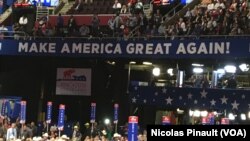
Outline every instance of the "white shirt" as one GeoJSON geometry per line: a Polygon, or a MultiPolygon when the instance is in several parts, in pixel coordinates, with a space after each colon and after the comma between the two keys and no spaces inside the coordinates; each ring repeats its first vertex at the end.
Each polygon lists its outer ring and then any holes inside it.
{"type": "Polygon", "coordinates": [[[28,21],[27,17],[22,17],[24,16],[20,17],[19,22],[20,25],[25,25],[29,22],[28,21]]]}
{"type": "Polygon", "coordinates": [[[7,131],[6,139],[7,141],[11,139],[16,139],[17,137],[17,133],[16,128],[9,128],[7,131]]]}
{"type": "MultiPolygon", "coordinates": [[[[0,31],[7,31],[9,30],[5,27],[0,27],[0,31]]],[[[1,115],[1,117],[2,117],[2,116],[1,115]]]]}
{"type": "Polygon", "coordinates": [[[122,4],[118,2],[119,3],[115,3],[113,6],[113,9],[119,9],[123,6],[120,5],[122,4]]]}
{"type": "Polygon", "coordinates": [[[208,4],[207,8],[209,10],[207,11],[214,10],[214,5],[215,4],[212,3],[208,4]]]}

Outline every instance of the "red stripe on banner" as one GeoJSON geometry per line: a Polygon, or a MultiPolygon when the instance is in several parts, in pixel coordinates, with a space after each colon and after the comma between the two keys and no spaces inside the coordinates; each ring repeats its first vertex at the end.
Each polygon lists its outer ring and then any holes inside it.
{"type": "Polygon", "coordinates": [[[26,105],[26,101],[21,101],[21,105],[26,105]]]}
{"type": "Polygon", "coordinates": [[[59,109],[65,109],[65,105],[61,104],[60,103],[59,109]]]}
{"type": "Polygon", "coordinates": [[[119,104],[114,104],[114,107],[117,108],[119,107],[119,104]]]}
{"type": "Polygon", "coordinates": [[[166,123],[170,123],[171,121],[170,122],[170,117],[168,116],[162,116],[162,122],[166,123]]]}
{"type": "Polygon", "coordinates": [[[138,117],[136,116],[129,116],[129,123],[138,123],[138,117]]]}

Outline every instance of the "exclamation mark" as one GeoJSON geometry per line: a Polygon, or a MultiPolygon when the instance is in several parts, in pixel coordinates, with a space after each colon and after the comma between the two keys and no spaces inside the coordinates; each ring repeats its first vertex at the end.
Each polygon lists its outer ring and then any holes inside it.
{"type": "Polygon", "coordinates": [[[230,44],[228,41],[226,44],[226,54],[229,54],[231,52],[229,50],[230,44]]]}

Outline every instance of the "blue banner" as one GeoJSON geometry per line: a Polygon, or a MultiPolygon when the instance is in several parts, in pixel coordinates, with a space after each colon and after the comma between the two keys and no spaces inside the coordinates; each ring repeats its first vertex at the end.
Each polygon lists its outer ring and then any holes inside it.
{"type": "Polygon", "coordinates": [[[215,123],[215,117],[214,113],[209,113],[208,116],[208,124],[210,125],[214,125],[215,123]]]}
{"type": "Polygon", "coordinates": [[[65,105],[61,104],[60,103],[59,108],[58,122],[58,130],[61,130],[62,131],[64,127],[64,121],[65,109],[65,105]]]}
{"type": "Polygon", "coordinates": [[[1,41],[0,46],[0,55],[13,55],[36,56],[58,56],[81,57],[89,57],[112,58],[123,57],[143,58],[147,57],[154,58],[209,58],[242,57],[249,57],[250,53],[250,40],[246,37],[231,38],[229,37],[226,39],[221,38],[207,39],[191,39],[181,40],[177,39],[173,40],[156,39],[151,41],[151,40],[124,41],[106,40],[95,40],[73,39],[63,39],[65,40],[57,39],[49,40],[45,39],[41,40],[14,40],[6,39],[1,41]]]}
{"type": "Polygon", "coordinates": [[[47,102],[47,120],[46,121],[48,124],[51,123],[52,111],[52,102],[48,101],[50,102],[47,102]]]}
{"type": "Polygon", "coordinates": [[[136,141],[138,140],[138,136],[137,138],[138,134],[138,117],[136,116],[130,116],[128,122],[128,141],[136,141]]]}
{"type": "Polygon", "coordinates": [[[91,103],[91,115],[90,120],[91,118],[90,122],[93,123],[95,122],[96,114],[96,103],[91,103]]]}
{"type": "Polygon", "coordinates": [[[117,124],[118,122],[118,114],[119,108],[119,104],[114,104],[114,123],[117,124]]]}
{"type": "Polygon", "coordinates": [[[26,101],[21,101],[21,108],[20,119],[20,123],[23,124],[26,122],[26,101]]]}
{"type": "Polygon", "coordinates": [[[1,113],[2,116],[5,116],[6,114],[6,104],[7,100],[4,99],[2,102],[1,113]]]}
{"type": "Polygon", "coordinates": [[[12,111],[12,113],[10,117],[12,118],[16,118],[19,117],[20,112],[21,110],[21,106],[20,102],[15,102],[14,107],[12,111]]]}
{"type": "Polygon", "coordinates": [[[148,105],[163,106],[167,108],[178,108],[187,109],[187,108],[195,110],[196,109],[203,109],[205,110],[210,109],[215,110],[221,112],[227,111],[228,112],[244,113],[248,113],[250,106],[250,90],[228,89],[212,89],[190,88],[164,87],[145,86],[134,86],[130,88],[130,100],[132,104],[148,105]]]}
{"type": "Polygon", "coordinates": [[[6,112],[8,117],[10,117],[12,115],[13,111],[13,108],[12,110],[10,100],[7,100],[5,104],[6,106],[6,110],[8,110],[4,112],[6,112]]]}

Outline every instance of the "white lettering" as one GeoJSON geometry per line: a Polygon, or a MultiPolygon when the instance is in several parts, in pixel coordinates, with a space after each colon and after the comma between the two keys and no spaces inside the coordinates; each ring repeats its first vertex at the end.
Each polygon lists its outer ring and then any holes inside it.
{"type": "Polygon", "coordinates": [[[118,43],[115,48],[113,53],[116,54],[122,54],[122,52],[120,44],[118,43]]]}
{"type": "Polygon", "coordinates": [[[146,43],[146,50],[145,54],[153,54],[153,44],[152,43],[148,43],[147,45],[146,43]]]}
{"type": "Polygon", "coordinates": [[[37,54],[38,50],[36,44],[37,43],[32,43],[30,48],[29,51],[30,52],[36,52],[37,54]]]}
{"type": "Polygon", "coordinates": [[[49,46],[48,52],[51,53],[55,53],[56,52],[55,47],[56,49],[56,43],[50,43],[49,46]]]}
{"type": "Polygon", "coordinates": [[[95,53],[98,54],[99,52],[99,47],[100,49],[99,44],[95,43],[93,43],[92,46],[92,53],[95,54],[95,53]]]}
{"type": "Polygon", "coordinates": [[[89,43],[84,43],[83,49],[83,53],[90,53],[90,48],[91,44],[89,43]]]}
{"type": "Polygon", "coordinates": [[[214,45],[214,54],[219,54],[217,53],[222,54],[226,53],[225,52],[225,45],[223,41],[220,45],[218,42],[215,42],[214,45]]]}
{"type": "Polygon", "coordinates": [[[28,52],[28,43],[24,43],[24,44],[19,42],[19,45],[18,52],[23,52],[21,51],[28,52]]]}
{"type": "MultiPolygon", "coordinates": [[[[165,46],[165,54],[169,54],[169,49],[172,45],[172,43],[164,43],[163,46],[165,46]]],[[[163,53],[162,52],[162,54],[163,54],[163,53]]]]}
{"type": "Polygon", "coordinates": [[[111,54],[112,53],[112,49],[111,49],[113,45],[113,44],[110,43],[105,46],[105,51],[107,54],[111,54]]]}
{"type": "Polygon", "coordinates": [[[61,50],[61,53],[70,53],[70,51],[69,47],[67,43],[64,43],[64,44],[61,50]]]}
{"type": "Polygon", "coordinates": [[[73,43],[72,46],[72,53],[78,53],[76,52],[81,53],[82,51],[82,44],[80,42],[79,44],[73,43]]]}
{"type": "Polygon", "coordinates": [[[136,44],[136,47],[135,54],[143,54],[143,46],[144,48],[143,44],[136,44]]]}
{"type": "Polygon", "coordinates": [[[129,54],[133,54],[134,52],[134,44],[133,43],[129,43],[126,48],[126,52],[129,54]]]}
{"type": "Polygon", "coordinates": [[[46,47],[47,43],[40,43],[39,46],[40,44],[39,48],[39,52],[43,52],[46,53],[47,52],[46,47]]]}
{"type": "Polygon", "coordinates": [[[178,48],[176,54],[186,54],[186,51],[183,43],[180,43],[178,48]]]}
{"type": "Polygon", "coordinates": [[[208,54],[207,49],[205,43],[201,43],[201,44],[197,53],[198,54],[205,53],[203,54],[208,54]]]}
{"type": "Polygon", "coordinates": [[[193,43],[189,43],[187,46],[187,51],[189,54],[193,54],[196,53],[196,46],[195,45],[197,44],[193,43]]]}

